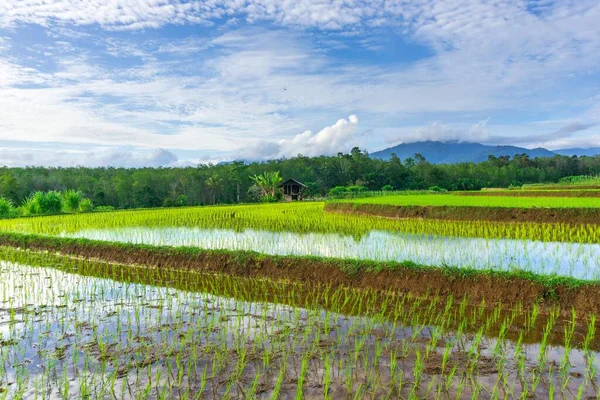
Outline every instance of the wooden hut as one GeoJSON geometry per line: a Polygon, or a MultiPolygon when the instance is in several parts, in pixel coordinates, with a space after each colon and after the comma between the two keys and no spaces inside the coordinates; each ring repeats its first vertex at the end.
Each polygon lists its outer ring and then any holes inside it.
{"type": "Polygon", "coordinates": [[[302,200],[303,192],[307,186],[300,182],[294,179],[288,179],[279,186],[283,189],[284,201],[291,201],[302,200]]]}

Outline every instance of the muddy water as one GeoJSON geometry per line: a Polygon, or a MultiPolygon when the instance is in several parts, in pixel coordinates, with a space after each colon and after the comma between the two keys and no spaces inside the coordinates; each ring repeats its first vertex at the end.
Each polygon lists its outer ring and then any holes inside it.
{"type": "Polygon", "coordinates": [[[179,227],[163,228],[132,227],[124,228],[85,230],[62,236],[144,244],[178,246],[191,246],[209,249],[250,250],[273,255],[306,255],[353,259],[365,259],[385,261],[409,261],[424,265],[466,267],[481,269],[508,270],[518,269],[543,274],[554,274],[588,280],[600,280],[600,244],[590,244],[512,240],[451,237],[431,235],[419,235],[381,231],[373,231],[359,238],[336,234],[306,234],[250,230],[241,231],[179,227]]]}
{"type": "MultiPolygon", "coordinates": [[[[527,393],[544,399],[554,395],[591,397],[596,395],[600,353],[538,344],[527,344],[443,328],[413,315],[414,324],[401,324],[375,317],[348,316],[317,309],[308,309],[273,303],[248,302],[210,294],[78,275],[55,269],[0,261],[0,396],[34,398],[44,395],[48,398],[178,398],[200,394],[205,398],[269,398],[277,394],[283,399],[294,398],[301,389],[304,398],[323,398],[325,390],[331,398],[362,398],[407,397],[426,398],[517,397],[527,393]]],[[[509,323],[507,330],[522,329],[509,323]]]]}

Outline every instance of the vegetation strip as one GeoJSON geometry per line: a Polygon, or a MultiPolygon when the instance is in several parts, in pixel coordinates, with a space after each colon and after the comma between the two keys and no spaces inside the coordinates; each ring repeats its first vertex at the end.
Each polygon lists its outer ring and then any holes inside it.
{"type": "Polygon", "coordinates": [[[40,251],[47,251],[126,264],[138,264],[166,268],[224,274],[245,277],[261,277],[298,282],[327,284],[336,287],[368,288],[382,291],[393,290],[418,296],[433,293],[444,296],[451,294],[457,298],[469,296],[473,302],[501,303],[510,307],[521,303],[525,305],[541,303],[550,306],[558,306],[565,312],[573,307],[586,316],[600,312],[600,283],[585,281],[564,277],[542,275],[521,271],[506,272],[489,270],[485,271],[464,268],[419,266],[408,262],[402,263],[349,260],[293,256],[269,256],[253,252],[217,250],[209,250],[187,247],[165,247],[30,235],[10,233],[0,233],[0,245],[40,251]]]}
{"type": "MultiPolygon", "coordinates": [[[[448,321],[443,322],[449,329],[459,329],[462,322],[461,315],[477,315],[479,320],[465,326],[466,332],[476,333],[487,318],[494,314],[497,321],[486,330],[486,335],[496,337],[502,321],[507,317],[512,318],[515,324],[530,327],[525,335],[517,330],[506,332],[506,338],[516,342],[520,338],[523,343],[539,343],[543,338],[544,328],[552,314],[559,313],[557,309],[548,308],[549,313],[543,312],[538,305],[523,308],[522,304],[509,308],[500,303],[492,306],[484,302],[476,304],[470,300],[469,296],[459,299],[451,295],[443,297],[434,294],[422,296],[403,295],[392,290],[383,291],[366,288],[346,288],[307,282],[278,281],[262,277],[248,278],[222,274],[211,274],[195,271],[130,264],[126,264],[46,252],[39,252],[0,246],[0,261],[35,267],[50,268],[85,277],[108,279],[117,283],[147,285],[228,298],[251,303],[268,303],[314,310],[322,309],[329,312],[352,317],[378,317],[390,322],[397,321],[399,307],[426,315],[449,314],[448,321]],[[532,321],[533,314],[540,317],[532,321]]],[[[556,320],[547,344],[561,346],[564,342],[565,325],[571,323],[570,319],[563,318],[556,320]]],[[[575,346],[582,347],[586,331],[589,326],[589,319],[582,316],[577,321],[575,346]]],[[[594,344],[596,350],[600,350],[600,342],[594,344]]]]}
{"type": "Polygon", "coordinates": [[[443,220],[468,221],[513,222],[552,223],[561,223],[570,225],[585,224],[600,224],[600,209],[588,208],[518,208],[496,207],[462,206],[427,206],[359,203],[353,202],[331,202],[325,204],[324,210],[328,212],[376,216],[391,218],[413,218],[443,220]]]}
{"type": "Polygon", "coordinates": [[[578,198],[576,197],[589,198],[600,198],[600,190],[509,190],[499,190],[497,191],[474,191],[454,192],[453,195],[464,196],[487,197],[567,197],[571,197],[578,198]]]}
{"type": "Polygon", "coordinates": [[[573,209],[583,209],[587,208],[599,210],[599,205],[598,200],[591,198],[572,198],[568,199],[549,196],[545,197],[527,198],[516,198],[509,196],[483,197],[457,196],[454,194],[427,194],[425,195],[398,195],[382,196],[366,198],[357,198],[351,201],[356,203],[379,204],[384,204],[404,206],[452,206],[459,207],[506,208],[516,208],[520,209],[531,208],[573,209]]]}

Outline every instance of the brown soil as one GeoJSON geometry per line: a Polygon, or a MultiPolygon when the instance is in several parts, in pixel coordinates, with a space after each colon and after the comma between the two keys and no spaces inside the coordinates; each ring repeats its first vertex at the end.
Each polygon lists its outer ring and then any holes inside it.
{"type": "Polygon", "coordinates": [[[514,208],[497,207],[449,206],[405,206],[378,204],[367,204],[335,202],[325,204],[324,211],[363,215],[371,215],[392,218],[412,218],[469,221],[521,222],[580,224],[600,224],[600,208],[514,208]]]}
{"type": "Polygon", "coordinates": [[[382,270],[377,272],[363,271],[356,273],[345,272],[356,268],[357,261],[316,259],[304,257],[270,257],[254,253],[233,253],[214,251],[188,251],[184,248],[174,248],[128,245],[115,246],[114,244],[88,241],[89,244],[73,241],[41,237],[16,239],[6,236],[0,236],[0,245],[25,248],[37,251],[58,252],[62,254],[125,264],[136,264],[169,269],[192,270],[204,273],[227,274],[240,277],[259,277],[302,283],[316,283],[329,284],[335,287],[369,288],[384,291],[393,290],[400,294],[423,296],[434,294],[445,296],[452,294],[456,298],[469,297],[473,304],[479,304],[483,300],[490,305],[502,303],[506,308],[521,305],[541,304],[543,308],[557,306],[568,316],[572,307],[577,309],[578,315],[600,314],[600,283],[592,283],[575,288],[560,284],[550,287],[525,278],[496,276],[491,274],[463,275],[445,273],[441,270],[404,266],[397,264],[386,270],[384,263],[382,270]]]}

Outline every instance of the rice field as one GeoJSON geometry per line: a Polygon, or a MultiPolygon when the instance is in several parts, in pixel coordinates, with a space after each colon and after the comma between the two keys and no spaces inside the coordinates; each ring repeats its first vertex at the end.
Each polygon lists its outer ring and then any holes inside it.
{"type": "Polygon", "coordinates": [[[452,194],[448,194],[440,195],[436,194],[434,195],[418,195],[396,196],[387,196],[353,199],[352,202],[359,204],[384,204],[402,206],[433,206],[462,207],[491,207],[514,208],[600,208],[600,200],[594,198],[590,198],[578,197],[580,198],[546,197],[530,197],[500,196],[459,196],[452,194]]]}
{"type": "Polygon", "coordinates": [[[466,238],[404,233],[374,230],[359,238],[333,233],[296,233],[284,231],[278,232],[248,229],[238,231],[231,229],[209,229],[185,227],[154,228],[130,227],[83,230],[61,236],[122,243],[144,244],[156,246],[178,246],[258,252],[262,254],[308,256],[359,260],[390,261],[402,263],[411,263],[428,266],[447,266],[472,269],[502,271],[520,270],[538,274],[554,275],[582,280],[600,280],[600,244],[569,243],[522,240],[466,238]]]}
{"type": "MultiPolygon", "coordinates": [[[[597,398],[600,354],[596,314],[552,305],[552,289],[533,303],[474,301],[471,294],[461,298],[431,292],[418,296],[386,289],[325,284],[317,278],[297,281],[203,273],[169,264],[136,262],[135,257],[119,262],[67,254],[0,247],[0,400],[17,398],[156,399],[250,399],[597,398]]],[[[245,255],[258,253],[267,257],[301,256],[357,262],[392,262],[457,270],[512,273],[524,272],[574,283],[565,290],[578,290],[574,282],[600,283],[600,232],[597,225],[589,224],[395,219],[325,212],[323,202],[301,203],[200,207],[123,211],[0,220],[0,236],[14,233],[49,238],[64,247],[108,243],[118,252],[119,245],[127,243],[170,249],[225,250],[239,255],[242,269],[245,255]]],[[[397,197],[429,206],[455,201],[489,207],[506,197],[438,195],[405,195],[352,200],[394,203],[397,197]]],[[[513,198],[509,200],[532,207],[592,207],[595,198],[513,198]]],[[[173,251],[168,257],[184,255],[173,251]]]]}
{"type": "Polygon", "coordinates": [[[595,318],[581,319],[574,310],[567,319],[560,318],[558,310],[541,315],[538,308],[506,311],[500,306],[470,305],[469,300],[431,296],[424,299],[379,292],[287,284],[268,281],[120,266],[5,249],[0,254],[0,398],[84,398],[283,399],[442,398],[589,398],[597,395],[599,352],[595,318]]]}
{"type": "Polygon", "coordinates": [[[71,215],[63,215],[10,219],[0,219],[0,232],[12,232],[58,236],[93,229],[109,229],[139,227],[148,228],[192,227],[210,229],[231,229],[235,231],[242,231],[248,229],[278,232],[311,233],[336,233],[360,238],[372,231],[385,231],[406,233],[491,239],[522,239],[555,242],[600,243],[600,231],[596,225],[557,223],[533,223],[478,221],[462,221],[410,219],[396,220],[374,217],[336,214],[323,211],[323,202],[306,202],[302,203],[246,205],[122,211],[71,215]]]}

